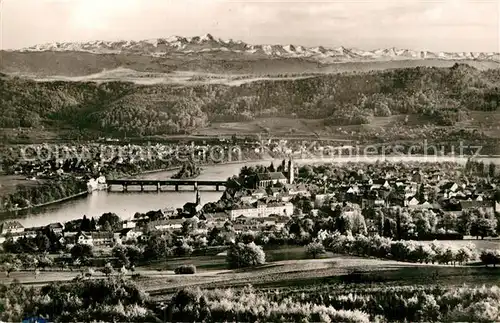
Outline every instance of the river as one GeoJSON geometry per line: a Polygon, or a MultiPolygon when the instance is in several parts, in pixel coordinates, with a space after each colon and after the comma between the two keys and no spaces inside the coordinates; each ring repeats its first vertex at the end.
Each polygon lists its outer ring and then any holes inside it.
{"type": "MultiPolygon", "coordinates": [[[[180,191],[143,192],[97,191],[85,197],[73,199],[63,203],[46,206],[38,210],[34,210],[13,215],[11,218],[18,220],[25,227],[41,226],[56,222],[62,222],[82,218],[84,214],[88,217],[98,217],[107,212],[114,212],[123,219],[130,219],[137,212],[144,212],[168,208],[180,208],[187,202],[195,202],[195,194],[192,189],[187,187],[180,191]]],[[[409,156],[388,156],[358,157],[354,156],[350,158],[321,158],[304,160],[296,159],[296,164],[311,163],[342,162],[350,161],[363,162],[373,162],[382,159],[395,162],[400,161],[408,162],[415,161],[440,162],[453,161],[461,163],[466,163],[467,158],[456,158],[447,156],[433,157],[409,156]]],[[[281,163],[281,159],[210,166],[205,166],[198,180],[224,180],[231,176],[238,174],[241,167],[247,165],[269,164],[273,162],[275,166],[281,163]]],[[[201,203],[216,202],[223,193],[200,189],[201,203]]],[[[145,174],[135,177],[142,179],[168,179],[176,171],[166,171],[162,172],[145,174]]],[[[485,163],[494,162],[500,165],[500,157],[481,157],[485,163]]]]}

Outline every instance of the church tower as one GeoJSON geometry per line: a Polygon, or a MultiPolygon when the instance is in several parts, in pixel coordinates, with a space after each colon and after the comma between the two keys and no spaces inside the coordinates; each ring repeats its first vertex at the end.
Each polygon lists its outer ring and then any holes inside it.
{"type": "Polygon", "coordinates": [[[288,164],[288,182],[289,184],[293,184],[294,182],[294,164],[291,158],[290,157],[288,164]]]}

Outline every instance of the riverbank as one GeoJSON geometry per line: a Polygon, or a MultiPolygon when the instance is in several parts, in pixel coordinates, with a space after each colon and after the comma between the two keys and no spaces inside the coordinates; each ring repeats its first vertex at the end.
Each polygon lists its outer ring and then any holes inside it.
{"type": "Polygon", "coordinates": [[[78,193],[62,198],[44,203],[33,205],[31,205],[27,207],[12,209],[7,210],[3,211],[0,212],[0,215],[16,213],[35,209],[54,205],[72,200],[77,198],[86,196],[91,193],[87,191],[83,191],[79,193],[78,193]]]}
{"type": "MultiPolygon", "coordinates": [[[[81,218],[84,214],[88,217],[96,217],[108,212],[115,213],[125,220],[133,217],[136,212],[146,213],[151,210],[163,209],[167,207],[182,208],[185,203],[194,201],[195,197],[194,193],[191,189],[178,191],[124,192],[97,191],[84,198],[68,200],[53,207],[46,207],[32,211],[24,211],[28,214],[18,214],[13,217],[26,227],[40,226],[55,222],[62,222],[74,219],[81,218]]],[[[233,161],[205,166],[199,180],[224,180],[238,174],[242,166],[269,165],[272,161],[276,167],[284,159],[265,156],[266,158],[243,161],[233,161]]],[[[297,165],[320,163],[329,163],[333,161],[346,162],[373,162],[379,159],[384,159],[395,162],[409,162],[409,158],[394,157],[384,158],[377,156],[355,159],[346,157],[340,158],[312,158],[294,159],[297,165]]],[[[143,172],[135,178],[153,179],[170,178],[172,167],[167,170],[151,170],[143,172]]],[[[201,196],[202,204],[216,202],[220,199],[222,192],[205,191],[201,190],[201,196]]],[[[437,162],[450,162],[449,158],[437,158],[437,162]]],[[[432,160],[420,159],[421,162],[436,162],[433,157],[432,160]]],[[[412,161],[418,161],[417,157],[413,155],[412,161]]],[[[495,157],[494,162],[499,163],[500,159],[495,157]]],[[[463,158],[463,165],[468,159],[463,158]]]]}

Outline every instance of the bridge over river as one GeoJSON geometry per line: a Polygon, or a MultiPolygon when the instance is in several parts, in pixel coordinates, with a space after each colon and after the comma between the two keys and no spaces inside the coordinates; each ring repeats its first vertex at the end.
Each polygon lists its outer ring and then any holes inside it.
{"type": "Polygon", "coordinates": [[[175,191],[179,191],[179,187],[184,186],[191,186],[195,191],[199,186],[210,187],[219,192],[221,187],[226,185],[226,181],[216,180],[177,180],[171,179],[165,180],[143,179],[117,179],[113,180],[106,180],[109,189],[112,186],[121,186],[123,189],[123,191],[127,191],[129,187],[135,187],[139,186],[141,189],[141,191],[145,191],[145,187],[156,187],[156,191],[161,191],[161,187],[175,187],[175,191]]]}

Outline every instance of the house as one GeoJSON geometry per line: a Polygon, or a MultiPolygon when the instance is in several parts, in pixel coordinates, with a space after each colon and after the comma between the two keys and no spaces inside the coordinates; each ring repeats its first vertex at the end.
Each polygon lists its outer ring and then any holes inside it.
{"type": "Polygon", "coordinates": [[[199,218],[200,221],[204,221],[212,223],[215,222],[225,222],[229,219],[229,215],[227,213],[223,212],[219,212],[217,213],[209,213],[201,214],[199,218]]]}
{"type": "Polygon", "coordinates": [[[249,204],[256,202],[258,199],[252,196],[243,196],[245,197],[241,197],[241,199],[240,199],[242,203],[249,204]]]}
{"type": "Polygon", "coordinates": [[[412,207],[416,206],[420,203],[417,198],[413,197],[410,199],[405,201],[405,206],[412,207]]]}
{"type": "Polygon", "coordinates": [[[445,184],[441,187],[442,192],[443,191],[448,192],[455,192],[459,189],[459,185],[457,183],[453,182],[449,182],[445,184]]]}
{"type": "Polygon", "coordinates": [[[274,185],[278,183],[285,184],[287,184],[287,179],[283,173],[281,172],[271,172],[267,173],[263,173],[257,174],[257,187],[262,188],[266,188],[267,186],[274,185]]]}
{"type": "Polygon", "coordinates": [[[348,195],[349,194],[359,194],[360,192],[360,190],[358,186],[356,185],[352,186],[347,190],[348,195]]]}
{"type": "Polygon", "coordinates": [[[33,230],[29,229],[31,230],[26,230],[22,232],[11,233],[9,234],[11,237],[13,241],[17,241],[20,238],[32,238],[36,237],[39,233],[38,231],[33,230]]]}
{"type": "Polygon", "coordinates": [[[95,246],[112,246],[115,242],[114,238],[114,234],[111,232],[79,232],[75,237],[75,242],[79,244],[83,244],[95,246]]]}
{"type": "Polygon", "coordinates": [[[4,235],[9,233],[11,234],[20,233],[24,231],[24,227],[17,221],[11,221],[2,223],[0,229],[0,234],[4,235]]]}
{"type": "Polygon", "coordinates": [[[374,185],[378,186],[378,188],[386,188],[386,189],[390,188],[390,185],[388,180],[386,179],[378,179],[374,181],[373,184],[374,185]]]}
{"type": "Polygon", "coordinates": [[[181,229],[185,219],[167,219],[163,220],[153,221],[148,224],[156,230],[162,231],[167,230],[172,230],[181,229]]]}
{"type": "Polygon", "coordinates": [[[140,237],[143,233],[142,230],[141,230],[137,228],[125,228],[118,232],[118,238],[124,241],[132,239],[136,239],[140,237]]]}
{"type": "Polygon", "coordinates": [[[114,234],[111,232],[93,232],[92,231],[91,236],[93,243],[94,246],[112,246],[114,243],[114,234]]]}
{"type": "Polygon", "coordinates": [[[385,200],[378,198],[370,198],[368,199],[362,199],[362,203],[361,205],[363,209],[365,208],[384,207],[386,203],[385,204],[385,200]]]}
{"type": "Polygon", "coordinates": [[[128,220],[124,220],[126,221],[122,221],[122,229],[131,229],[136,227],[136,222],[134,221],[128,220]]]}
{"type": "Polygon", "coordinates": [[[230,211],[230,218],[235,219],[240,216],[243,216],[249,218],[257,218],[268,217],[272,215],[289,216],[293,215],[294,208],[292,203],[284,202],[276,202],[266,203],[259,201],[251,205],[233,207],[230,211]]]}
{"type": "Polygon", "coordinates": [[[417,205],[411,205],[410,208],[417,209],[431,209],[435,206],[427,201],[423,201],[425,202],[420,203],[417,205]]]}
{"type": "Polygon", "coordinates": [[[52,223],[47,226],[47,228],[57,234],[58,234],[62,233],[64,229],[64,225],[63,224],[58,222],[59,223],[52,223]]]}
{"type": "Polygon", "coordinates": [[[463,200],[459,202],[460,206],[461,211],[472,209],[479,208],[484,208],[489,210],[494,211],[494,206],[493,202],[489,201],[465,201],[463,200]]]}
{"type": "Polygon", "coordinates": [[[288,184],[284,186],[286,190],[289,195],[297,195],[299,194],[305,196],[310,196],[310,192],[309,191],[305,185],[298,185],[288,184]]]}
{"type": "Polygon", "coordinates": [[[175,213],[175,209],[170,207],[168,208],[164,208],[166,209],[161,210],[164,216],[164,217],[169,218],[173,216],[174,216],[175,213]]]}
{"type": "Polygon", "coordinates": [[[253,197],[259,199],[264,197],[268,195],[267,194],[265,190],[261,188],[260,189],[254,190],[251,195],[253,197]]]}
{"type": "Polygon", "coordinates": [[[332,193],[330,194],[317,194],[315,197],[315,199],[314,204],[316,208],[319,208],[323,206],[325,202],[330,200],[334,198],[336,194],[332,193]]]}
{"type": "Polygon", "coordinates": [[[78,233],[75,238],[75,243],[89,245],[93,246],[93,240],[91,235],[90,234],[81,232],[82,233],[78,233]]]}
{"type": "Polygon", "coordinates": [[[275,198],[276,198],[281,195],[283,194],[283,192],[282,188],[276,187],[271,187],[270,189],[269,187],[270,195],[275,198]]]}
{"type": "Polygon", "coordinates": [[[193,204],[193,202],[188,202],[184,204],[183,208],[183,212],[186,217],[192,217],[196,215],[201,211],[203,206],[201,202],[201,198],[200,193],[198,189],[196,189],[196,200],[193,204]]]}

